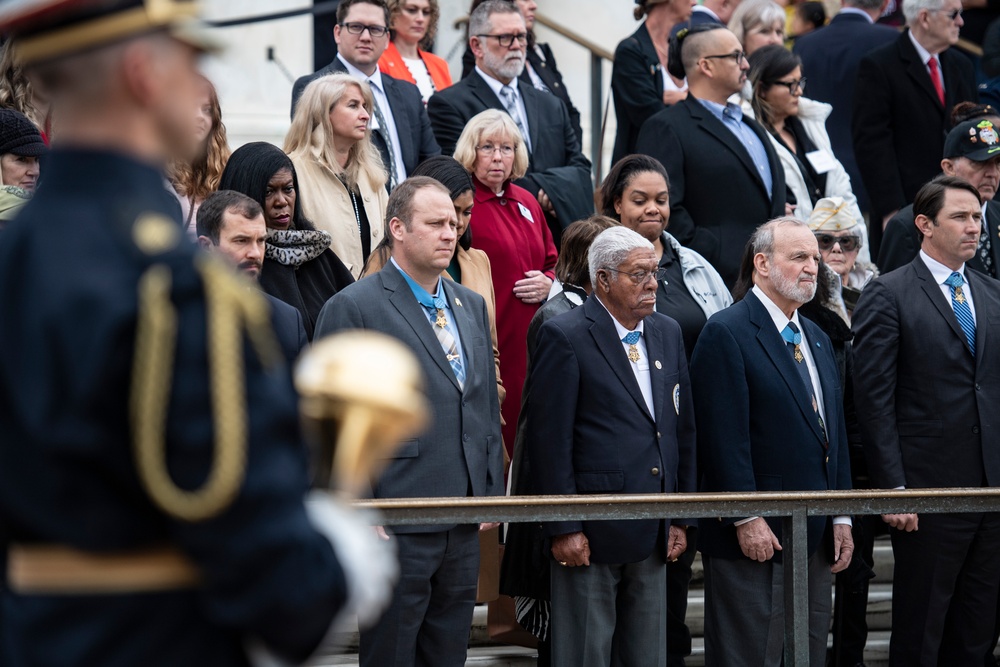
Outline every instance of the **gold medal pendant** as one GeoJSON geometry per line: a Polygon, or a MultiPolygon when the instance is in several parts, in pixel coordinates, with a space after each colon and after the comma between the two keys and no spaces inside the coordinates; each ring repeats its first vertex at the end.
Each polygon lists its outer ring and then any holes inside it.
{"type": "Polygon", "coordinates": [[[794,350],[794,358],[797,363],[802,363],[804,360],[804,355],[803,355],[799,345],[795,345],[794,350]]]}
{"type": "Polygon", "coordinates": [[[437,315],[435,323],[436,326],[443,329],[447,326],[447,321],[444,309],[437,309],[437,315]]]}
{"type": "Polygon", "coordinates": [[[962,286],[955,286],[955,301],[960,304],[966,303],[966,299],[964,296],[964,292],[962,286]]]}
{"type": "Polygon", "coordinates": [[[640,359],[640,355],[636,345],[630,345],[628,351],[627,355],[631,362],[638,363],[640,359]]]}

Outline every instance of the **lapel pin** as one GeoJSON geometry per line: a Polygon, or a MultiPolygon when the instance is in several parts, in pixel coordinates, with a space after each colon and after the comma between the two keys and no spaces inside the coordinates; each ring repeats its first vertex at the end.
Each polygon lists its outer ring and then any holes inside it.
{"type": "Polygon", "coordinates": [[[655,367],[659,370],[662,369],[662,365],[660,361],[658,360],[654,362],[655,367]]]}
{"type": "Polygon", "coordinates": [[[462,307],[462,304],[459,298],[457,296],[455,299],[455,303],[457,307],[462,307]]]}

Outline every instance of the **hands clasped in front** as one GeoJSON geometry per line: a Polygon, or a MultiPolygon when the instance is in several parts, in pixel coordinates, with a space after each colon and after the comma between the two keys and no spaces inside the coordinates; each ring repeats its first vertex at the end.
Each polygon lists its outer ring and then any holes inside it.
{"type": "MultiPolygon", "coordinates": [[[[552,538],[551,552],[554,559],[561,565],[567,567],[590,566],[590,551],[589,542],[583,532],[575,533],[557,536],[552,538]]],[[[687,549],[686,527],[672,525],[669,529],[666,553],[666,561],[671,562],[676,561],[687,549]]]]}
{"type": "MultiPolygon", "coordinates": [[[[736,526],[736,530],[739,543],[744,555],[751,559],[762,563],[772,559],[776,551],[782,551],[780,543],[764,519],[756,518],[746,523],[736,526]]],[[[832,573],[841,572],[849,566],[853,556],[854,546],[851,526],[846,524],[834,524],[834,563],[831,568],[832,573]]]]}
{"type": "Polygon", "coordinates": [[[525,278],[516,282],[513,290],[516,297],[527,304],[531,304],[540,303],[546,300],[552,285],[552,280],[540,271],[532,270],[525,273],[525,278]]]}

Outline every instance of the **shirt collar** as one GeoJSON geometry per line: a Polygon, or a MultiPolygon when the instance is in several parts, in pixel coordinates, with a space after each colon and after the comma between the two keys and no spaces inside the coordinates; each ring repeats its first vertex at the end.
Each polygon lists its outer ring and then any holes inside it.
{"type": "MultiPolygon", "coordinates": [[[[399,266],[394,257],[389,259],[403,277],[419,303],[426,308],[436,308],[435,302],[435,297],[441,294],[441,279],[439,276],[434,295],[429,293],[415,281],[399,266]]],[[[445,300],[447,306],[447,300],[445,300]]]]}
{"type": "Polygon", "coordinates": [[[870,15],[866,12],[862,10],[855,7],[843,7],[837,14],[851,14],[863,16],[867,20],[869,24],[873,24],[874,22],[870,15]]]}
{"type": "MultiPolygon", "coordinates": [[[[930,272],[933,278],[938,285],[943,285],[954,271],[931,257],[921,248],[919,255],[930,272]]],[[[965,265],[963,264],[957,271],[965,282],[965,265]]]]}
{"type": "Polygon", "coordinates": [[[367,82],[371,83],[381,91],[383,90],[381,72],[377,67],[375,72],[370,76],[369,76],[344,59],[342,55],[338,52],[337,57],[346,68],[348,74],[367,82]]]}
{"type": "Polygon", "coordinates": [[[907,30],[907,33],[920,58],[922,63],[926,66],[931,58],[936,56],[934,56],[916,40],[911,30],[907,30]]]}
{"type": "Polygon", "coordinates": [[[475,70],[485,81],[497,96],[498,98],[502,99],[500,92],[504,85],[511,87],[516,92],[518,92],[518,78],[514,77],[509,84],[505,84],[487,74],[477,65],[475,70]]]}
{"type": "Polygon", "coordinates": [[[698,12],[706,14],[719,23],[723,23],[719,17],[715,12],[708,8],[703,5],[697,5],[691,9],[694,12],[698,12]]]}
{"type": "Polygon", "coordinates": [[[717,117],[721,120],[724,116],[724,112],[728,109],[730,114],[737,122],[741,122],[743,114],[742,110],[738,105],[728,102],[724,105],[708,100],[698,98],[699,102],[717,117]]]}
{"type": "MultiPolygon", "coordinates": [[[[626,328],[614,317],[596,294],[594,292],[593,297],[608,313],[611,318],[617,332],[620,341],[632,332],[626,328]]],[[[644,321],[641,319],[634,331],[641,333],[643,333],[644,327],[644,321]]]]}
{"type": "Polygon", "coordinates": [[[761,301],[767,311],[779,333],[785,329],[789,322],[793,322],[801,333],[802,329],[799,319],[798,310],[794,311],[791,320],[784,313],[766,294],[759,286],[755,285],[751,290],[757,298],[761,301]]]}

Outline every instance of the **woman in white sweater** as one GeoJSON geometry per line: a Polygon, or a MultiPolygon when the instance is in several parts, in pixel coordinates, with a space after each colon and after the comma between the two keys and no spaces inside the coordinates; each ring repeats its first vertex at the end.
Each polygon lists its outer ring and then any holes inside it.
{"type": "Polygon", "coordinates": [[[833,153],[825,123],[832,109],[830,105],[803,97],[806,79],[803,74],[800,59],[782,46],[772,45],[756,50],[749,59],[750,65],[749,79],[753,90],[750,102],[754,116],[768,131],[773,146],[784,169],[786,185],[796,201],[794,215],[801,220],[807,221],[817,201],[825,197],[841,197],[846,203],[847,208],[858,223],[863,243],[859,261],[870,262],[867,240],[867,230],[846,170],[833,153]]]}

